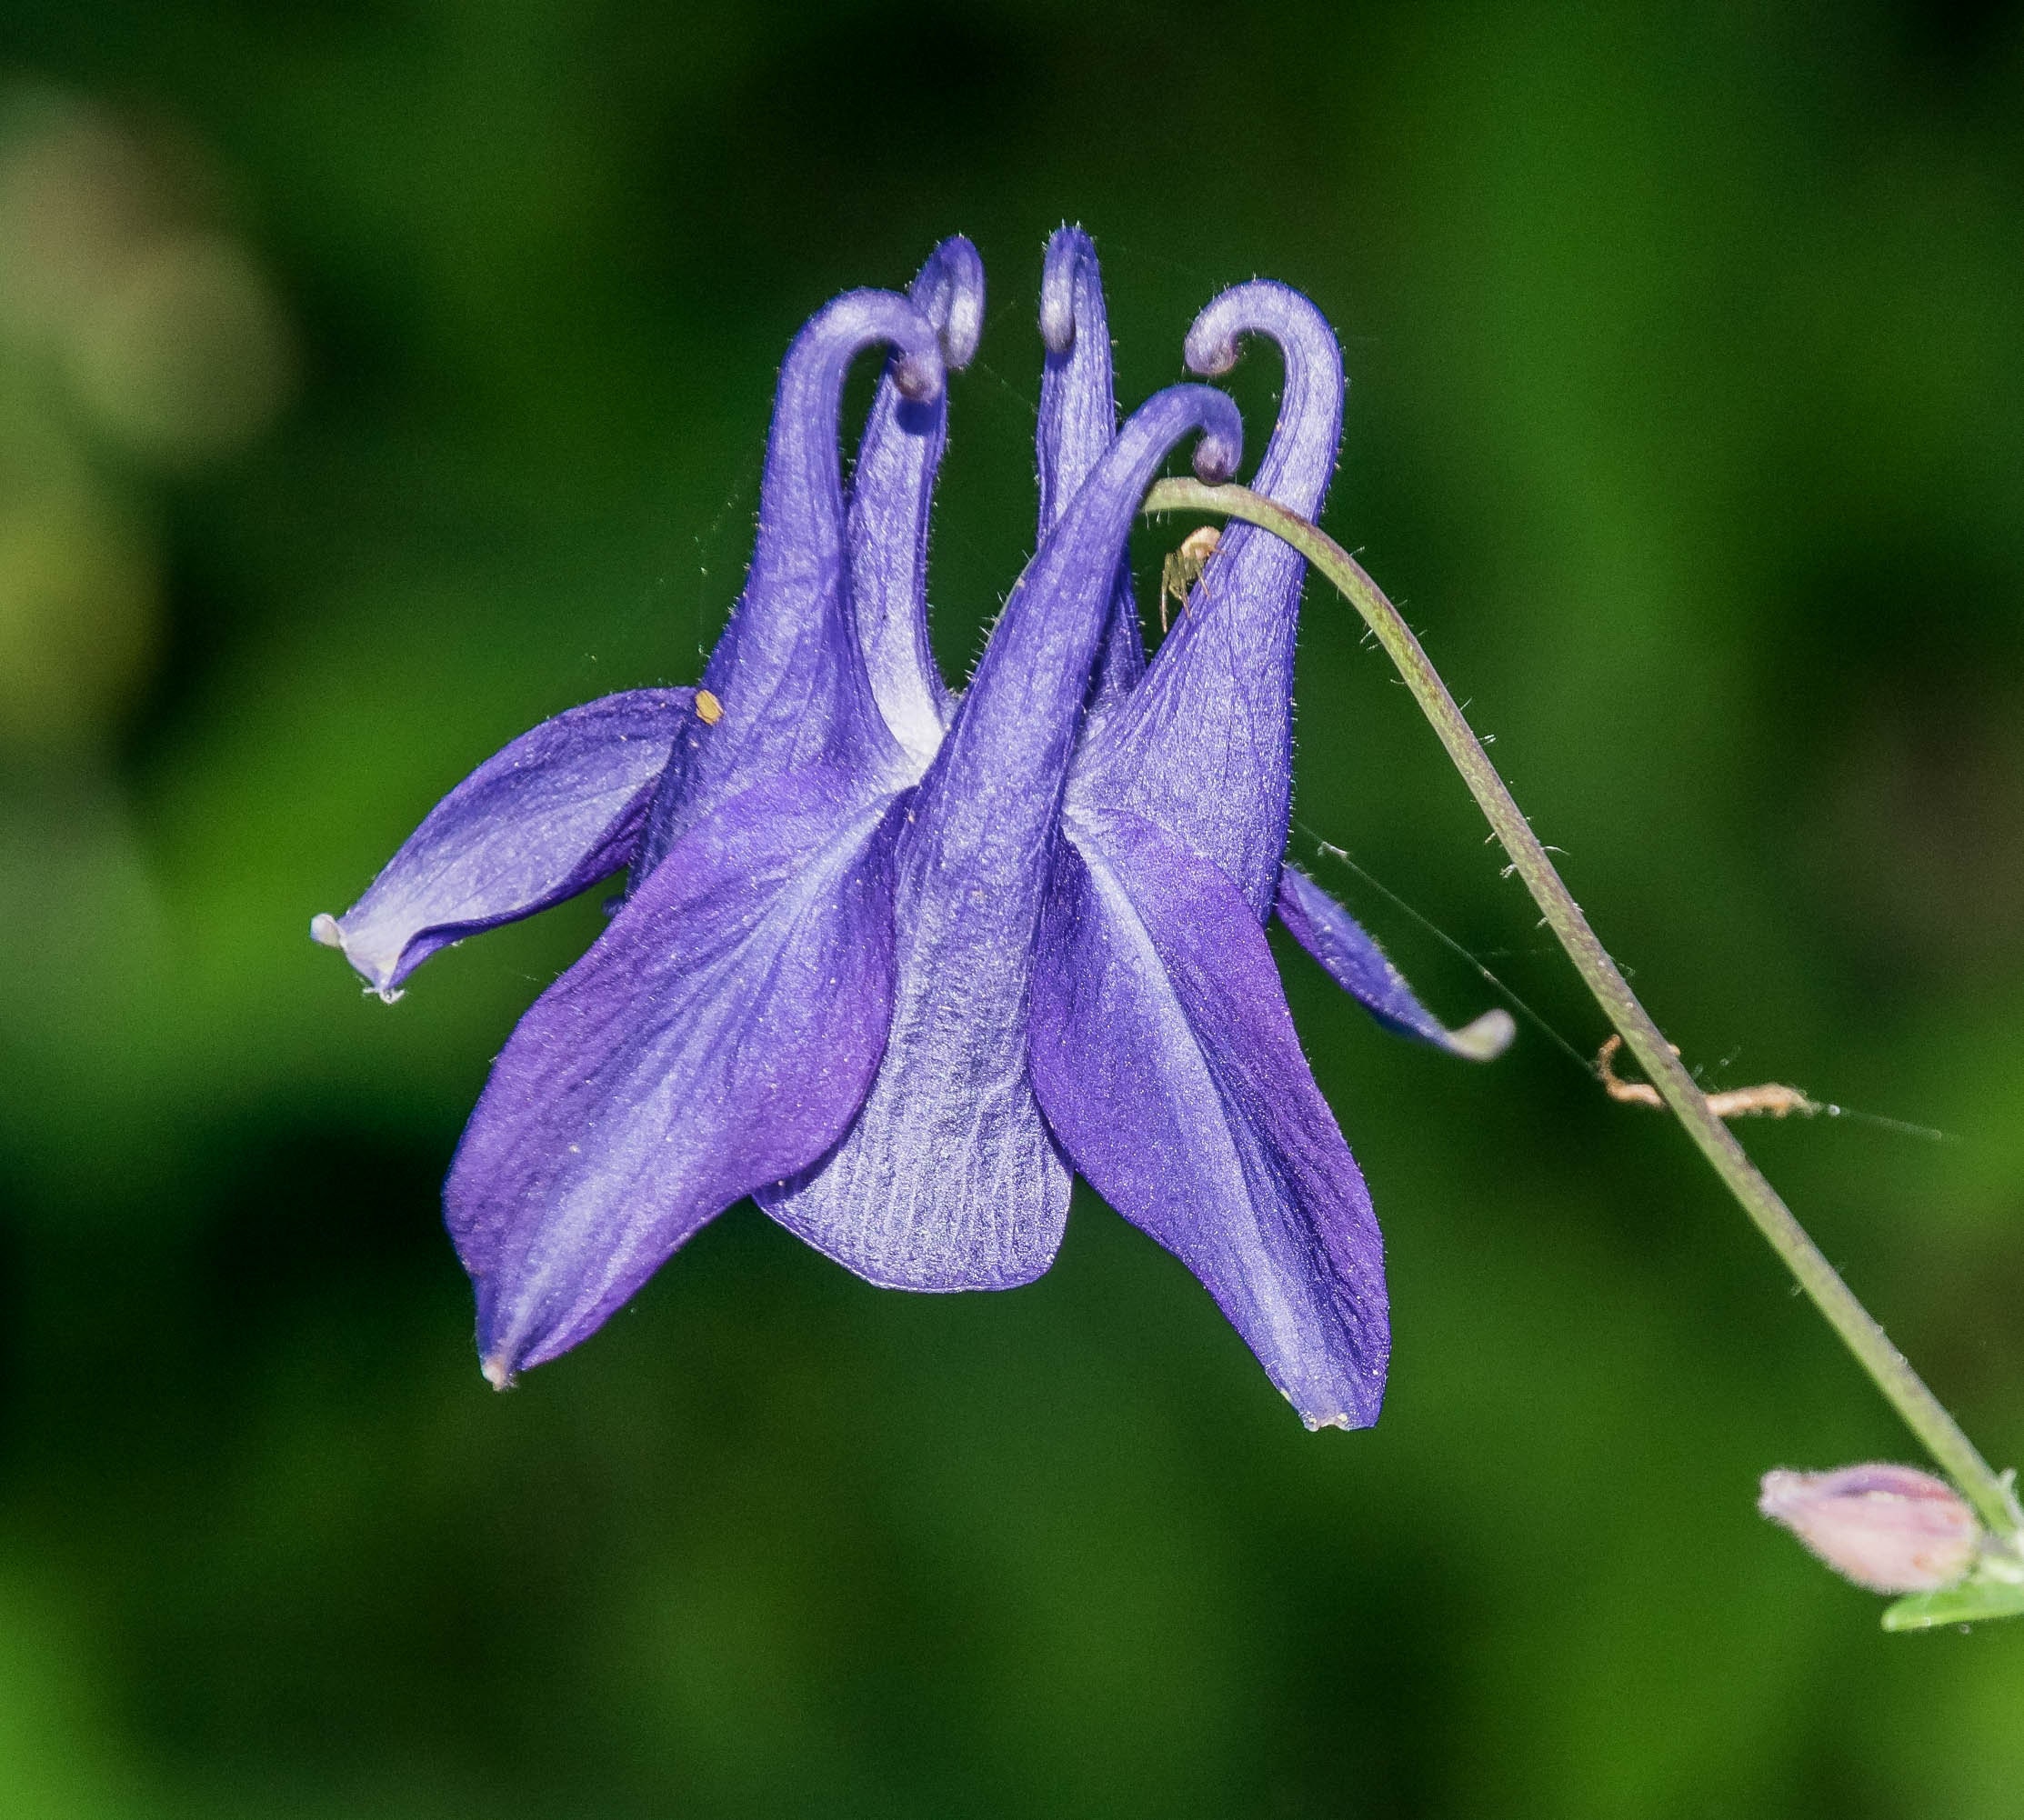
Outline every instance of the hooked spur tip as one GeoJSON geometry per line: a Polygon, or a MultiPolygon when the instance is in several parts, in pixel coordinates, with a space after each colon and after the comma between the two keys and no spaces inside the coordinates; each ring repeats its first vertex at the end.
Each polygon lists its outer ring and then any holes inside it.
{"type": "Polygon", "coordinates": [[[932,404],[940,395],[943,388],[944,368],[940,359],[919,355],[907,355],[896,365],[893,380],[903,396],[917,404],[932,404]]]}
{"type": "Polygon", "coordinates": [[[1228,480],[1236,471],[1241,459],[1241,443],[1211,431],[1200,436],[1195,447],[1192,465],[1197,478],[1207,485],[1218,485],[1228,480]]]}
{"type": "Polygon", "coordinates": [[[1229,287],[1210,300],[1197,315],[1184,341],[1184,358],[1190,372],[1208,377],[1228,372],[1237,362],[1245,336],[1260,334],[1279,342],[1290,353],[1306,349],[1311,355],[1334,352],[1333,332],[1309,300],[1277,281],[1256,279],[1229,287]]]}
{"type": "Polygon", "coordinates": [[[326,947],[342,951],[344,945],[342,934],[337,919],[327,913],[321,913],[312,918],[309,927],[309,935],[313,941],[326,947]]]}
{"type": "Polygon", "coordinates": [[[1050,237],[1045,257],[1040,302],[1040,327],[1044,345],[1049,354],[1062,355],[1073,351],[1077,338],[1076,291],[1079,268],[1086,261],[1094,265],[1094,245],[1082,228],[1065,225],[1050,237]]]}
{"type": "Polygon", "coordinates": [[[935,293],[929,315],[939,321],[939,340],[946,367],[957,372],[967,367],[976,353],[984,326],[985,274],[982,260],[972,241],[958,234],[940,242],[917,281],[914,295],[918,298],[925,285],[935,293]]]}
{"type": "Polygon", "coordinates": [[[1184,343],[1184,361],[1188,370],[1198,376],[1214,377],[1228,373],[1237,365],[1241,352],[1237,336],[1228,333],[1218,324],[1208,323],[1205,318],[1198,318],[1184,343]]]}
{"type": "Polygon", "coordinates": [[[1516,1022],[1507,1010],[1498,1007],[1486,1012],[1465,1025],[1450,1033],[1448,1045],[1452,1053],[1471,1061],[1487,1062],[1498,1058],[1508,1047],[1516,1035],[1516,1022]]]}
{"type": "Polygon", "coordinates": [[[507,1355],[503,1351],[486,1358],[481,1362],[481,1374],[496,1392],[504,1392],[514,1386],[516,1376],[507,1355]]]}
{"type": "Polygon", "coordinates": [[[1050,355],[1064,355],[1074,350],[1076,326],[1072,301],[1066,295],[1057,295],[1049,290],[1043,290],[1041,304],[1040,326],[1044,346],[1050,355]]]}

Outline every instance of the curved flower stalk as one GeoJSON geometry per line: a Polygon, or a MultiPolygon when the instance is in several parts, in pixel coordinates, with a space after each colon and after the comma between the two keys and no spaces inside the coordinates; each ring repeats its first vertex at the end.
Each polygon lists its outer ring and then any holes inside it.
{"type": "MultiPolygon", "coordinates": [[[[711,669],[699,714],[696,689],[644,689],[615,695],[561,714],[512,742],[445,797],[344,916],[317,915],[313,937],[343,951],[374,992],[392,1003],[407,976],[432,955],[472,935],[535,915],[630,866],[636,887],[664,851],[686,765],[666,782],[678,742],[702,743],[723,707],[715,687],[742,665],[731,653],[711,669]],[[664,826],[656,850],[646,851],[651,811],[664,826]]],[[[888,359],[859,452],[846,535],[871,691],[895,745],[867,742],[882,764],[923,770],[946,717],[946,696],[927,650],[924,594],[927,510],[946,439],[946,394],[938,385],[924,398],[919,355],[898,350],[888,359]]],[[[909,299],[937,332],[944,367],[960,370],[973,356],[982,320],[984,272],[973,245],[957,235],[937,245],[910,288],[909,299]]],[[[757,561],[744,595],[748,631],[756,601],[775,624],[808,611],[809,591],[790,560],[757,561]]],[[[732,750],[731,775],[767,771],[767,735],[750,727],[716,743],[732,750]]],[[[835,470],[833,415],[829,448],[794,485],[820,490],[822,461],[835,470]]],[[[792,521],[797,495],[784,475],[774,488],[773,509],[792,521]]],[[[810,401],[787,397],[781,406],[806,420],[810,401]]]]}
{"type": "MultiPolygon", "coordinates": [[[[1899,1598],[1882,1615],[1886,1631],[1913,1630],[2024,1614],[2024,1510],[2018,1502],[2015,1470],[1998,1473],[1852,1291],[1769,1182],[1747,1156],[1713,1098],[1701,1090],[1602,944],[1410,627],[1362,566],[1319,528],[1245,486],[1209,487],[1177,479],[1160,482],[1147,496],[1146,511],[1189,510],[1234,516],[1271,530],[1313,563],[1359,615],[1416,700],[1568,957],[1673,1114],[1823,1318],[1948,1476],[1983,1528],[1976,1565],[1964,1581],[1899,1598]]],[[[1879,1468],[1845,1469],[1862,1477],[1879,1468]]]]}
{"type": "MultiPolygon", "coordinates": [[[[1262,926],[1272,909],[1338,981],[1389,1026],[1468,1055],[1495,1055],[1509,1038],[1503,1013],[1452,1034],[1428,1014],[1368,936],[1313,882],[1283,865],[1290,779],[1292,669],[1302,561],[1276,538],[1235,525],[1206,567],[1185,614],[1140,679],[1102,700],[1070,779],[1031,1003],[1034,1087],[1053,1130],[1076,1165],[1117,1208],[1190,1265],[1309,1425],[1364,1426],[1378,1414],[1389,1349],[1381,1245],[1365,1184],[1301,1053],[1262,926]]],[[[1187,364],[1199,373],[1227,372],[1245,333],[1271,335],[1287,358],[1286,398],[1256,486],[1304,516],[1318,510],[1339,440],[1342,371],[1335,338],[1313,305],[1283,286],[1257,282],[1226,292],[1204,311],[1187,337],[1187,364]]],[[[1087,445],[1107,414],[1108,375],[1091,365],[1042,406],[1041,448],[1087,445]]],[[[1086,240],[1074,245],[1075,299],[1101,339],[1101,296],[1086,240]]]]}

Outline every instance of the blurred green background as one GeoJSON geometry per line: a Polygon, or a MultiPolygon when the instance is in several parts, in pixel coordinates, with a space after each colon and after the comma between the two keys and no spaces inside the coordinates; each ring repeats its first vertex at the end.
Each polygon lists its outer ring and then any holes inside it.
{"type": "MultiPolygon", "coordinates": [[[[1999,1464],[2024,1458],[2024,25],[1996,4],[1287,7],[1027,5],[656,7],[636,0],[7,0],[0,38],[0,1814],[40,1816],[1116,1815],[2012,1815],[2024,1811],[2024,1624],[1904,1639],[1752,1513],[1758,1472],[1913,1452],[1679,1136],[1654,1115],[1614,1106],[1538,1028],[1480,1072],[1388,1040],[1288,950],[1294,1011],[1387,1222],[1398,1340],[1389,1407],[1374,1433],[1307,1435],[1185,1271],[1089,1198],[1043,1283],[1000,1297],[877,1293],[739,1208],[704,1234],[596,1341],[499,1398],[480,1382],[436,1185],[490,1058],[519,1012],[599,926],[595,897],[437,960],[390,1012],[306,938],[311,913],[343,908],[442,790],[536,717],[616,687],[694,679],[743,570],[776,363],[797,324],[839,288],[904,282],[939,235],[971,234],[994,285],[982,356],[957,383],[933,565],[937,644],[959,675],[1029,547],[1039,248],[1064,216],[1098,237],[1127,405],[1173,378],[1194,309],[1254,271],[1304,286],[1343,333],[1353,384],[1331,525],[1406,605],[1601,929],[1709,1085],[1780,1079],[1947,1140],[1850,1118],[1746,1132],[1827,1247],[1999,1464]]],[[[1408,702],[1338,601],[1309,590],[1297,816],[1498,970],[1583,1055],[1603,1034],[1408,702]]],[[[1483,981],[1358,875],[1316,862],[1448,1016],[1482,1008],[1483,981]]],[[[1259,350],[1235,382],[1261,447],[1278,374],[1259,350]]],[[[1173,525],[1137,549],[1147,601],[1173,525]]]]}

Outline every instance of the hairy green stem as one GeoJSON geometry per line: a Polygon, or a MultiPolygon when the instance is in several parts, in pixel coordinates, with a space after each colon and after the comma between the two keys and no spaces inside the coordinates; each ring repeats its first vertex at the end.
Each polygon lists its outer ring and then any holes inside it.
{"type": "Polygon", "coordinates": [[[2016,1498],[1842,1279],[1708,1102],[1594,933],[1448,691],[1404,619],[1359,564],[1318,527],[1246,487],[1168,478],[1153,486],[1143,506],[1147,515],[1180,511],[1236,517],[1270,532],[1292,545],[1353,604],[1401,674],[1570,960],[1663,1099],[1798,1282],[1906,1423],[1972,1505],[1991,1534],[2016,1547],[2024,1524],[2016,1498]]]}

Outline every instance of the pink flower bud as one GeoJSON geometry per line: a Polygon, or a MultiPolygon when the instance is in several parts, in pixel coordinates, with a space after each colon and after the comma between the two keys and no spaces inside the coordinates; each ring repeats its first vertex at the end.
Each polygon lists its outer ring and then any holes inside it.
{"type": "Polygon", "coordinates": [[[1818,1475],[1775,1469],[1763,1476],[1758,1507],[1762,1514],[1792,1531],[1819,1559],[1854,1583],[1879,1593],[1899,1594],[1937,1590],[1959,1579],[1975,1561],[1980,1526],[1972,1511],[1949,1485],[1936,1477],[1904,1466],[1867,1463],[1818,1475]]]}

